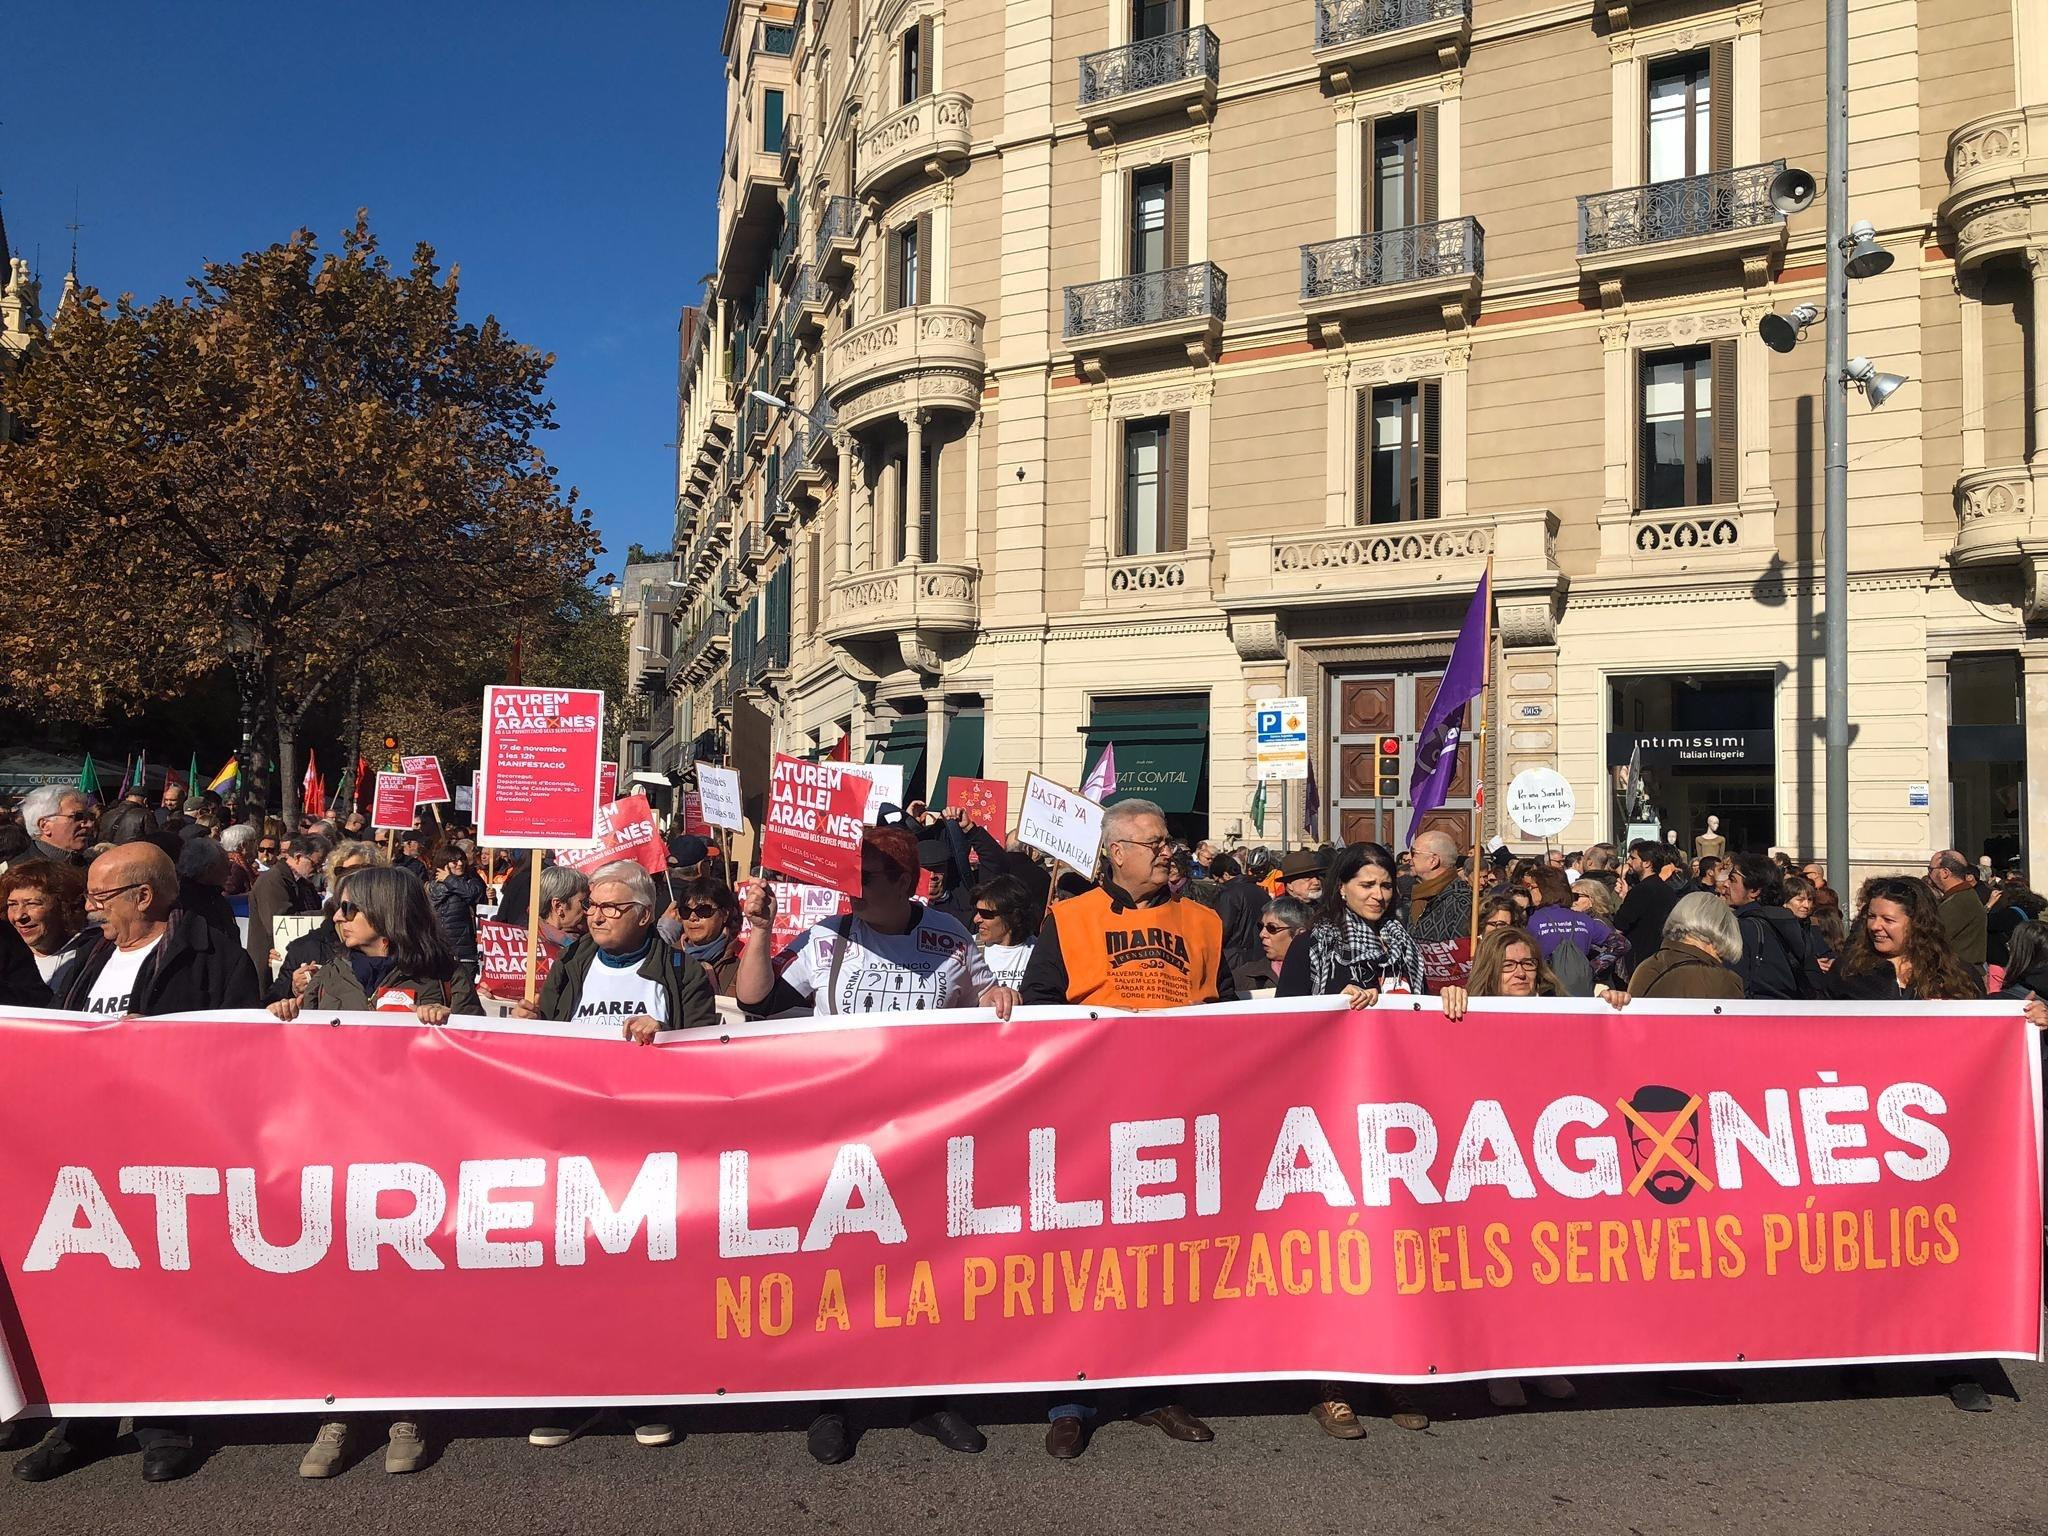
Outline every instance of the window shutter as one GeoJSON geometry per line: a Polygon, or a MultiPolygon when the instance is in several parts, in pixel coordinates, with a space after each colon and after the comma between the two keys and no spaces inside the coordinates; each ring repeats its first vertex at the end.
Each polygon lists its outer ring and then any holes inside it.
{"type": "Polygon", "coordinates": [[[1354,468],[1354,523],[1361,526],[1371,522],[1371,466],[1372,394],[1368,388],[1355,393],[1354,468]]]}
{"type": "Polygon", "coordinates": [[[1420,108],[1416,115],[1417,127],[1418,207],[1417,222],[1421,224],[1435,223],[1439,218],[1437,164],[1439,149],[1438,108],[1432,105],[1420,108]]]}
{"type": "Polygon", "coordinates": [[[1190,159],[1183,157],[1173,160],[1170,169],[1169,212],[1168,221],[1168,267],[1181,267],[1189,264],[1189,225],[1190,159]]]}
{"type": "Polygon", "coordinates": [[[900,307],[904,302],[902,294],[902,246],[900,230],[891,230],[885,235],[884,284],[883,309],[890,310],[900,307]]]}
{"type": "Polygon", "coordinates": [[[937,559],[937,482],[939,469],[940,451],[938,442],[927,439],[923,449],[923,471],[920,478],[920,503],[918,515],[918,540],[920,557],[928,561],[937,559]]]}
{"type": "Polygon", "coordinates": [[[928,15],[917,22],[917,73],[916,88],[920,98],[933,92],[933,23],[928,15]]]}
{"type": "Polygon", "coordinates": [[[1424,518],[1436,518],[1440,513],[1440,493],[1441,380],[1431,379],[1420,383],[1421,429],[1421,486],[1420,513],[1424,518]]]}
{"type": "Polygon", "coordinates": [[[917,265],[915,294],[906,296],[906,302],[920,304],[931,302],[933,268],[936,256],[933,246],[933,217],[928,212],[919,216],[916,223],[917,265]]]}
{"type": "Polygon", "coordinates": [[[1167,526],[1162,546],[1165,550],[1184,551],[1188,543],[1189,412],[1177,410],[1169,417],[1167,526]]]}
{"type": "Polygon", "coordinates": [[[1738,498],[1738,440],[1737,343],[1731,339],[1714,342],[1711,349],[1713,431],[1711,504],[1733,504],[1738,498]]]}
{"type": "Polygon", "coordinates": [[[1713,44],[1710,50],[1709,71],[1711,154],[1710,170],[1725,171],[1733,167],[1733,57],[1734,45],[1731,40],[1713,44]]]}
{"type": "Polygon", "coordinates": [[[1638,350],[1632,357],[1634,434],[1636,462],[1634,507],[1639,510],[1650,504],[1650,488],[1651,456],[1649,450],[1650,435],[1647,426],[1647,403],[1645,391],[1647,354],[1638,350]]]}
{"type": "Polygon", "coordinates": [[[1376,121],[1369,119],[1362,126],[1360,149],[1359,198],[1360,208],[1359,227],[1360,233],[1374,233],[1378,230],[1375,215],[1376,200],[1375,151],[1376,121]]]}

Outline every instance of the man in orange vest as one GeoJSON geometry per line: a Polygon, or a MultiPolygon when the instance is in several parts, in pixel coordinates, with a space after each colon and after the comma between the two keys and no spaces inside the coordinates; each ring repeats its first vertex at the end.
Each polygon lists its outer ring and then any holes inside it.
{"type": "MultiPolygon", "coordinates": [[[[1085,1004],[1144,1012],[1235,999],[1231,968],[1223,962],[1223,921],[1212,908],[1174,895],[1169,886],[1172,844],[1162,810],[1150,800],[1126,799],[1106,809],[1103,826],[1108,875],[1098,886],[1053,905],[1019,986],[1026,1004],[1085,1004]]],[[[1071,1459],[1084,1451],[1095,1406],[1068,1401],[1052,1407],[1045,1449],[1055,1458],[1071,1459]]],[[[1163,1400],[1132,1417],[1178,1441],[1197,1443],[1213,1440],[1212,1430],[1178,1403],[1163,1400]]]]}

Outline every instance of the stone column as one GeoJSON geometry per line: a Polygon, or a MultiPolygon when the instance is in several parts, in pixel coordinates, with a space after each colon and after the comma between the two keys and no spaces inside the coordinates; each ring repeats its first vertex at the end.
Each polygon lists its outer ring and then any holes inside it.
{"type": "Polygon", "coordinates": [[[2037,468],[2048,467],[2048,247],[2029,247],[2026,255],[2032,281],[2032,302],[2028,337],[2034,390],[2032,404],[2032,436],[2029,464],[2037,468]]]}
{"type": "Polygon", "coordinates": [[[902,498],[902,516],[900,524],[903,563],[916,564],[926,559],[929,553],[924,547],[921,512],[923,500],[924,478],[922,458],[923,438],[923,411],[912,409],[900,413],[906,428],[906,446],[902,498]]]}
{"type": "Polygon", "coordinates": [[[902,559],[901,486],[901,468],[894,459],[885,457],[879,466],[873,499],[874,519],[878,524],[873,535],[874,569],[891,568],[902,559]]]}
{"type": "Polygon", "coordinates": [[[925,753],[926,775],[926,800],[934,798],[940,789],[939,774],[950,726],[957,710],[947,699],[943,682],[925,689],[927,736],[925,753]]]}
{"type": "Polygon", "coordinates": [[[837,485],[836,574],[843,577],[853,572],[854,477],[855,458],[854,439],[850,432],[841,430],[833,433],[832,438],[838,458],[837,485]]]}
{"type": "Polygon", "coordinates": [[[1634,406],[1629,397],[1630,375],[1627,325],[1618,321],[1601,326],[1604,370],[1603,391],[1605,425],[1602,516],[1626,519],[1630,515],[1634,494],[1629,475],[1631,426],[1634,406]]]}
{"type": "Polygon", "coordinates": [[[1958,295],[1960,322],[1960,385],[1962,468],[1964,472],[1985,468],[1984,389],[1982,273],[1958,274],[1958,295]]]}
{"type": "Polygon", "coordinates": [[[2043,850],[2048,850],[2048,647],[2037,642],[2022,651],[2026,765],[2024,787],[2027,812],[2022,853],[2023,867],[2034,868],[2043,850]]]}
{"type": "Polygon", "coordinates": [[[1340,528],[1350,522],[1349,493],[1351,478],[1351,458],[1354,434],[1350,417],[1352,396],[1348,362],[1340,361],[1325,365],[1326,397],[1325,491],[1325,525],[1331,528],[1340,528]]]}
{"type": "MultiPolygon", "coordinates": [[[[1950,722],[1948,655],[1929,655],[1926,662],[1926,698],[1928,721],[1926,773],[1929,793],[1927,846],[1930,853],[1952,847],[1953,833],[1948,746],[1948,730],[1950,722]]],[[[1840,892],[1854,889],[1843,882],[1846,876],[1829,869],[1829,878],[1840,892]]],[[[1824,846],[1817,838],[1815,851],[1824,846]]]]}
{"type": "Polygon", "coordinates": [[[981,454],[980,450],[981,412],[978,408],[969,421],[963,444],[964,457],[963,474],[963,539],[962,560],[970,566],[978,564],[981,484],[981,454]]]}

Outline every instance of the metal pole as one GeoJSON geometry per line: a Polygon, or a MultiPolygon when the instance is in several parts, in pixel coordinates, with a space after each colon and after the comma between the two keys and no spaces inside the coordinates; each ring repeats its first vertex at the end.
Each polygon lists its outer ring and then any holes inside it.
{"type": "Polygon", "coordinates": [[[1847,437],[1848,284],[1845,246],[1848,224],[1848,0],[1826,0],[1826,212],[1827,234],[1824,407],[1824,604],[1827,872],[1838,890],[1851,893],[1849,818],[1847,584],[1847,437]]]}

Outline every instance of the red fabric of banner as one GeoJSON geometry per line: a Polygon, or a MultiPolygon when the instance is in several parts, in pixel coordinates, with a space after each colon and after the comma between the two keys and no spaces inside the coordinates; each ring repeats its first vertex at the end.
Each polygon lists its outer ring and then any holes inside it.
{"type": "Polygon", "coordinates": [[[515,1025],[430,1030],[405,1020],[0,1020],[1,1328],[28,1401],[99,1414],[172,1407],[305,1409],[811,1397],[1208,1379],[1447,1379],[1466,1375],[2034,1354],[2039,1323],[2040,1208],[2036,1042],[2015,1009],[1994,1005],[1789,1011],[1757,1005],[1500,1005],[1451,1025],[1428,1003],[1351,1014],[1323,1003],[1137,1016],[898,1019],[889,1027],[784,1026],[668,1037],[655,1050],[515,1025]]]}

